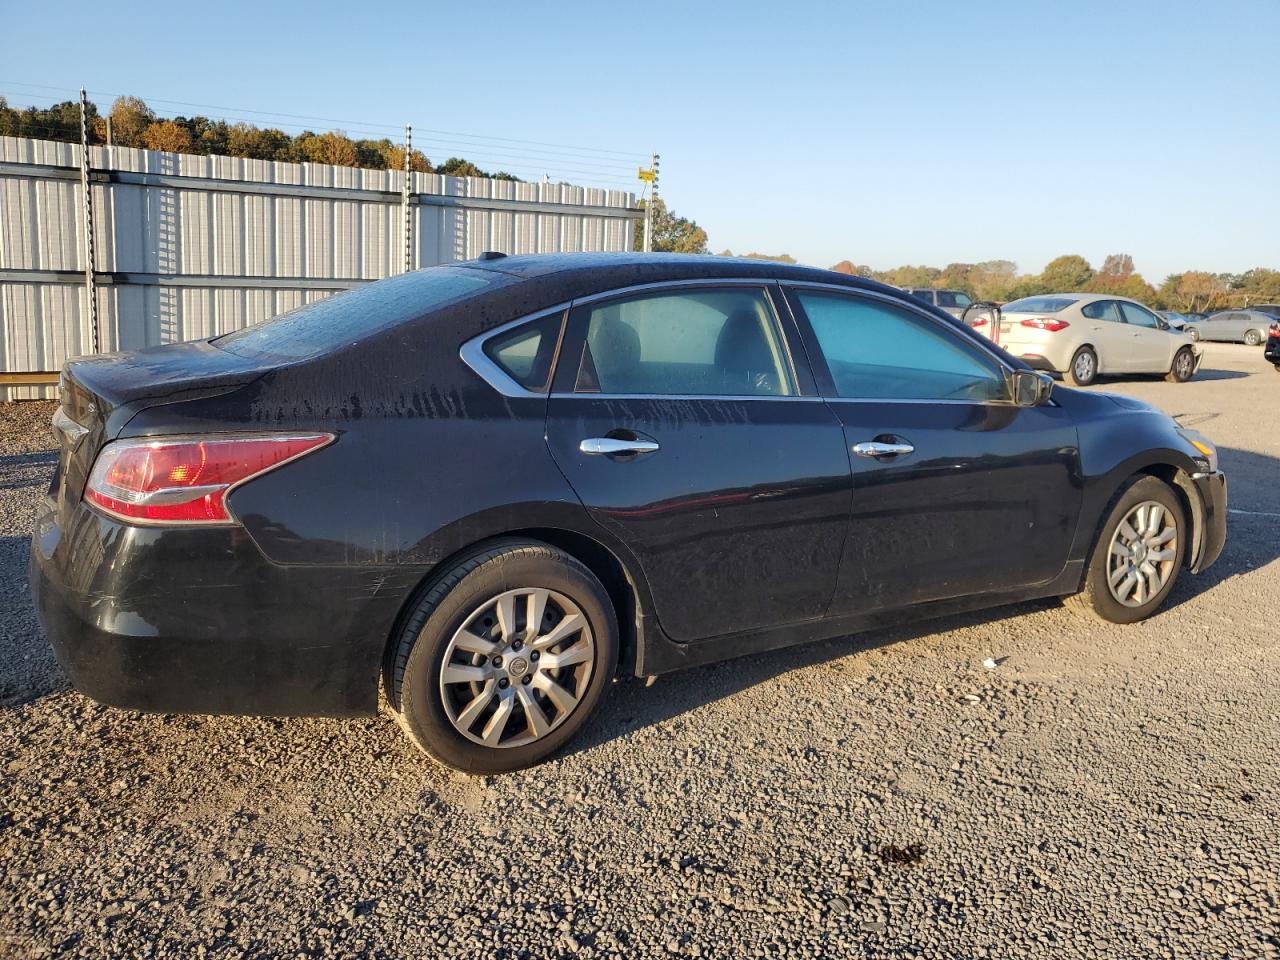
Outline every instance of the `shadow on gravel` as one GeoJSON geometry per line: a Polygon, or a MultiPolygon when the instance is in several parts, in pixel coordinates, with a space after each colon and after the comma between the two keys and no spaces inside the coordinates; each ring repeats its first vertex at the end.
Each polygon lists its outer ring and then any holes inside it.
{"type": "Polygon", "coordinates": [[[58,454],[53,451],[0,456],[0,490],[13,490],[34,487],[48,487],[50,475],[58,459],[58,454]]]}
{"type": "Polygon", "coordinates": [[[1246,378],[1252,375],[1249,371],[1244,371],[1202,368],[1193,377],[1191,382],[1226,380],[1246,378]]]}
{"type": "Polygon", "coordinates": [[[26,572],[31,540],[25,536],[2,536],[0,540],[0,570],[3,574],[0,584],[0,708],[18,706],[69,687],[37,622],[26,583],[26,572]]]}
{"type": "Polygon", "coordinates": [[[995,623],[1058,605],[1055,599],[1044,599],[926,620],[900,627],[885,628],[679,671],[659,677],[651,688],[636,680],[619,682],[599,707],[599,716],[560,752],[564,757],[608,742],[633,730],[662,723],[696,708],[733,695],[785,673],[818,665],[856,653],[958,629],[995,623]]]}

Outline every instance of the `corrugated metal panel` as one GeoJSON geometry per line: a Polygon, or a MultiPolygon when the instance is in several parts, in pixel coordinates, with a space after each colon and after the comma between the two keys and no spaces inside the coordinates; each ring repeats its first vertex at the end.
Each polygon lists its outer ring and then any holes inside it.
{"type": "MultiPolygon", "coordinates": [[[[333,293],[329,290],[288,287],[289,280],[371,281],[399,272],[403,264],[402,172],[174,154],[118,147],[90,149],[93,169],[135,175],[208,178],[217,184],[93,182],[95,258],[99,272],[160,275],[160,283],[101,285],[97,292],[102,350],[129,349],[228,332],[333,293]],[[382,192],[379,196],[291,196],[288,191],[299,186],[382,192]],[[236,288],[223,278],[279,278],[281,287],[236,288]],[[164,285],[167,275],[185,279],[181,285],[164,285]]],[[[84,270],[77,145],[0,136],[0,164],[32,166],[31,170],[0,169],[0,269],[66,272],[45,282],[0,280],[0,371],[57,370],[67,358],[91,349],[92,337],[83,324],[84,288],[67,274],[84,270]],[[68,168],[60,178],[38,167],[68,168]]],[[[410,185],[415,194],[527,204],[531,209],[413,205],[415,261],[422,266],[470,258],[490,249],[512,253],[630,249],[634,196],[628,192],[543,183],[521,183],[414,173],[410,185]],[[602,208],[618,208],[618,218],[603,213],[602,208]]],[[[49,388],[11,388],[0,397],[47,396],[49,388]]]]}

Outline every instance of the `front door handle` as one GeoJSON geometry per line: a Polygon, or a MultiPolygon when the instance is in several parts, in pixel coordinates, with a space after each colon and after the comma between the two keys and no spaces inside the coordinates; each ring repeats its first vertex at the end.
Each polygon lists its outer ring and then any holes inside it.
{"type": "Polygon", "coordinates": [[[608,455],[649,453],[660,449],[659,444],[653,441],[638,439],[620,439],[609,437],[583,439],[578,447],[582,453],[590,455],[608,455]]]}
{"type": "Polygon", "coordinates": [[[880,459],[905,455],[914,452],[914,446],[909,443],[898,442],[864,441],[853,445],[852,452],[859,456],[880,459]]]}

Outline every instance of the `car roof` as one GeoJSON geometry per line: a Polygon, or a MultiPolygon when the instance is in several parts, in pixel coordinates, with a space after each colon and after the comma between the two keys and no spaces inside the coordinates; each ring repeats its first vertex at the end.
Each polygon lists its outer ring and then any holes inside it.
{"type": "Polygon", "coordinates": [[[637,284],[677,280],[708,278],[786,280],[818,282],[901,295],[902,291],[876,281],[824,269],[748,258],[690,254],[621,252],[617,253],[575,253],[515,255],[456,263],[452,266],[491,271],[524,280],[555,278],[580,295],[637,284]]]}
{"type": "MultiPolygon", "coordinates": [[[[1039,294],[1031,295],[1036,298],[1043,297],[1069,297],[1082,304],[1103,300],[1115,300],[1133,303],[1145,307],[1141,302],[1129,297],[1107,293],[1063,292],[1057,293],[1039,294]]],[[[1030,299],[1033,297],[1027,297],[1019,299],[1030,299]]],[[[1145,309],[1153,309],[1148,307],[1145,309]]]]}

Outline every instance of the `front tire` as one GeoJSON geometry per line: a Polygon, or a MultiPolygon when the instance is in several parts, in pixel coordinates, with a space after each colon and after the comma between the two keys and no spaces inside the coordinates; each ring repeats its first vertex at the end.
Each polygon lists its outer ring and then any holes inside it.
{"type": "Polygon", "coordinates": [[[1194,355],[1190,347],[1184,347],[1178,350],[1174,357],[1170,370],[1166,375],[1166,380],[1175,383],[1185,382],[1193,376],[1195,364],[1194,355]]]}
{"type": "Polygon", "coordinates": [[[1244,336],[1244,342],[1246,345],[1251,347],[1259,345],[1262,341],[1262,336],[1260,332],[1256,330],[1247,330],[1244,336]]]}
{"type": "Polygon", "coordinates": [[[1172,590],[1183,561],[1189,530],[1184,510],[1176,492],[1157,477],[1145,476],[1132,481],[1113,502],[1093,547],[1082,591],[1068,600],[1069,605],[1113,623],[1132,623],[1146,619],[1158,609],[1172,590]]]}
{"type": "Polygon", "coordinates": [[[1096,381],[1098,370],[1098,361],[1096,352],[1090,346],[1082,346],[1075,352],[1069,365],[1063,376],[1072,386],[1088,386],[1096,381]]]}
{"type": "Polygon", "coordinates": [[[393,713],[413,742],[432,757],[459,770],[480,773],[508,772],[536,764],[563,746],[578,732],[599,703],[616,670],[619,648],[616,615],[608,593],[593,572],[567,553],[535,541],[505,539],[461,561],[439,578],[413,607],[399,635],[387,674],[387,693],[393,713]]]}

